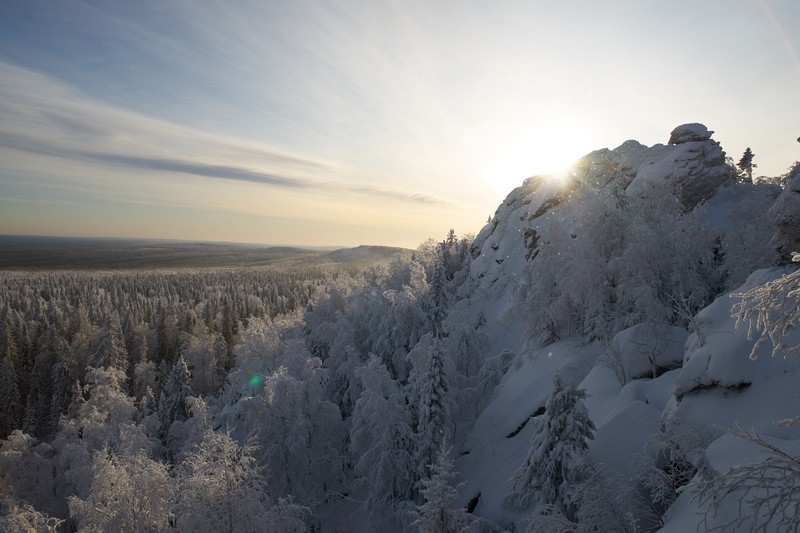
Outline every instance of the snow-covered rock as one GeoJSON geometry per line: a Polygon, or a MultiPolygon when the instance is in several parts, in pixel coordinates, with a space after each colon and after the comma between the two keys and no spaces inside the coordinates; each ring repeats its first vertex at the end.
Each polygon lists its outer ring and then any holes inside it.
{"type": "Polygon", "coordinates": [[[669,141],[669,145],[674,145],[689,142],[704,142],[710,139],[714,132],[707,129],[705,125],[697,123],[690,123],[681,125],[675,128],[671,133],[669,141]]]}
{"type": "MultiPolygon", "coordinates": [[[[697,330],[690,335],[686,344],[683,369],[676,383],[673,402],[666,408],[665,417],[669,421],[690,425],[709,437],[716,437],[723,431],[719,428],[733,428],[738,422],[747,428],[754,428],[763,433],[783,438],[800,438],[800,425],[777,427],[775,421],[796,417],[800,399],[796,384],[800,378],[800,357],[780,358],[771,357],[772,346],[767,342],[759,348],[756,360],[748,358],[755,341],[748,339],[746,324],[736,329],[736,321],[731,315],[731,307],[737,301],[735,295],[777,278],[786,273],[786,269],[767,269],[754,272],[744,285],[730,294],[723,295],[697,314],[697,330]]],[[[785,343],[792,345],[800,342],[800,331],[790,331],[785,343]]]]}
{"type": "Polygon", "coordinates": [[[552,217],[557,217],[565,228],[569,227],[571,209],[581,209],[572,205],[573,191],[580,186],[624,190],[629,195],[647,195],[668,187],[676,192],[687,209],[711,198],[723,184],[732,184],[730,169],[725,162],[725,154],[718,142],[710,138],[711,132],[701,124],[687,124],[674,129],[669,145],[656,144],[650,148],[634,140],[629,140],[612,150],[606,148],[594,151],[579,159],[567,176],[536,176],[527,179],[507,196],[491,220],[477,235],[473,244],[473,252],[476,258],[471,267],[472,278],[479,279],[482,287],[497,291],[521,283],[520,277],[527,263],[534,259],[542,226],[552,217]]]}
{"type": "Polygon", "coordinates": [[[477,256],[471,266],[471,272],[484,288],[493,287],[494,292],[505,287],[519,277],[536,244],[532,231],[538,225],[540,217],[551,209],[564,201],[568,196],[559,180],[544,176],[536,176],[525,180],[522,185],[512,191],[498,208],[492,220],[479,232],[473,243],[473,249],[477,251],[477,256]]]}
{"type": "Polygon", "coordinates": [[[684,206],[688,209],[710,198],[720,186],[732,182],[731,171],[725,160],[726,156],[719,143],[710,138],[711,132],[698,123],[677,127],[673,132],[668,146],[655,145],[651,150],[651,156],[642,164],[636,177],[628,188],[628,194],[641,194],[654,184],[664,183],[675,188],[684,206]]]}
{"type": "Polygon", "coordinates": [[[613,343],[622,368],[629,379],[636,379],[646,377],[654,378],[666,371],[672,370],[681,366],[683,355],[683,349],[688,333],[684,328],[662,324],[639,324],[618,333],[614,338],[613,343]]]}
{"type": "Polygon", "coordinates": [[[793,251],[800,251],[800,165],[795,165],[788,178],[788,182],[785,188],[767,214],[778,228],[772,241],[774,245],[787,260],[793,251]]]}

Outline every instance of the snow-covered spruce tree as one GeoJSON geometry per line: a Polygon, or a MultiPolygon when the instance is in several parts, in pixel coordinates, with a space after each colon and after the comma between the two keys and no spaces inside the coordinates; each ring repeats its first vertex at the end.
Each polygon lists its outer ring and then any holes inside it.
{"type": "Polygon", "coordinates": [[[450,451],[441,446],[438,452],[434,464],[430,465],[431,476],[419,482],[421,495],[424,501],[413,512],[414,521],[412,525],[421,533],[455,533],[463,531],[466,524],[466,518],[464,509],[453,510],[451,507],[457,496],[458,487],[452,486],[455,475],[453,462],[448,457],[450,451]]]}
{"type": "Polygon", "coordinates": [[[4,439],[16,429],[20,427],[22,422],[22,404],[17,382],[17,376],[13,359],[15,354],[12,351],[10,342],[5,342],[3,348],[3,353],[0,353],[0,405],[2,405],[2,410],[0,410],[0,439],[4,439]]]}
{"type": "Polygon", "coordinates": [[[442,348],[442,340],[435,336],[430,343],[430,350],[425,350],[423,371],[417,375],[417,422],[415,459],[419,467],[419,475],[421,479],[432,475],[430,468],[435,464],[437,455],[448,439],[452,422],[451,417],[454,406],[450,397],[449,384],[446,356],[442,348]]]}
{"type": "Polygon", "coordinates": [[[216,395],[224,379],[221,374],[222,366],[218,364],[218,359],[215,350],[215,338],[208,333],[203,322],[198,321],[191,334],[187,335],[184,344],[185,348],[182,354],[185,359],[191,374],[190,385],[195,394],[202,396],[216,395]]]}
{"type": "Polygon", "coordinates": [[[58,424],[61,416],[67,414],[70,405],[73,399],[75,377],[73,377],[69,366],[66,342],[64,341],[59,349],[59,355],[58,360],[51,369],[52,392],[51,403],[51,426],[54,432],[58,429],[58,424]]]}
{"type": "Polygon", "coordinates": [[[32,369],[35,356],[33,352],[33,344],[31,340],[29,329],[24,320],[20,320],[16,336],[17,354],[15,364],[16,365],[17,379],[21,400],[24,401],[27,397],[32,369]]]}
{"type": "Polygon", "coordinates": [[[187,399],[194,395],[190,385],[191,376],[182,354],[172,368],[160,395],[159,402],[158,416],[161,427],[161,440],[166,448],[167,459],[174,462],[184,445],[185,434],[182,426],[184,422],[190,418],[191,414],[187,399]]]}
{"type": "Polygon", "coordinates": [[[128,369],[128,355],[120,321],[119,314],[114,310],[109,316],[97,342],[91,365],[97,368],[102,367],[112,367],[126,373],[128,369]]]}
{"type": "Polygon", "coordinates": [[[445,260],[445,243],[439,243],[434,250],[430,278],[429,295],[428,312],[433,326],[435,330],[440,329],[448,307],[447,280],[447,276],[445,260]]]}
{"type": "Polygon", "coordinates": [[[163,428],[168,430],[173,421],[183,421],[187,420],[190,414],[186,403],[186,399],[193,395],[190,385],[190,374],[186,363],[182,355],[172,368],[172,369],[162,391],[159,407],[159,413],[163,428]]]}
{"type": "Polygon", "coordinates": [[[37,344],[39,348],[31,374],[23,423],[23,428],[26,433],[40,438],[47,436],[51,428],[51,417],[50,413],[52,390],[52,382],[51,369],[56,360],[53,346],[60,342],[57,334],[51,329],[41,332],[37,344]]]}
{"type": "Polygon", "coordinates": [[[588,450],[588,441],[593,438],[595,428],[582,401],[586,396],[585,391],[576,387],[573,383],[565,384],[557,372],[553,377],[553,391],[545,406],[547,412],[536,420],[529,451],[523,463],[511,478],[512,490],[505,500],[507,506],[516,510],[526,510],[533,504],[552,504],[568,516],[572,515],[568,495],[571,486],[579,481],[581,460],[588,450]]]}

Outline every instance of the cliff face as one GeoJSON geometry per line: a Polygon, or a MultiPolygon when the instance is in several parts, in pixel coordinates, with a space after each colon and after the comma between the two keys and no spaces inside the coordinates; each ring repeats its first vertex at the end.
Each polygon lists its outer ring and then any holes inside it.
{"type": "MultiPolygon", "coordinates": [[[[689,124],[674,128],[667,143],[648,147],[631,140],[616,148],[593,151],[577,162],[567,177],[536,176],[526,180],[508,195],[474,241],[471,274],[477,287],[470,295],[487,317],[488,358],[506,349],[511,360],[487,405],[463,440],[456,466],[464,482],[459,503],[471,506],[473,514],[500,525],[497,529],[522,529],[528,515],[509,510],[503,502],[512,489],[509,481],[527,453],[537,425],[531,422],[543,415],[555,371],[587,391],[585,406],[596,428],[588,453],[592,461],[611,472],[609,479],[642,482],[635,459],[664,441],[691,466],[673,502],[663,502],[665,516],[645,518],[638,526],[677,532],[716,527],[736,518],[735,498],[710,516],[707,502],[701,503],[696,492],[708,475],[723,474],[729,467],[763,460],[764,454],[719,428],[751,427],[784,450],[800,450],[800,425],[775,425],[778,420],[796,417],[800,358],[771,358],[771,346],[762,346],[755,361],[748,358],[755,342],[730,314],[741,293],[785,274],[792,268],[777,268],[776,247],[786,253],[800,248],[800,168],[793,169],[786,189],[767,184],[734,184],[722,149],[705,125],[689,124]],[[643,276],[642,287],[677,295],[668,305],[676,315],[645,312],[633,324],[610,329],[613,338],[589,337],[579,329],[562,328],[547,342],[528,342],[530,325],[537,323],[537,309],[552,306],[565,290],[573,289],[564,316],[585,318],[593,313],[614,315],[647,298],[647,291],[637,292],[631,300],[610,297],[608,307],[593,306],[592,294],[621,294],[617,289],[631,282],[631,273],[643,276]],[[676,288],[694,267],[710,289],[702,302],[692,306],[676,288]],[[640,264],[642,270],[615,277],[598,275],[627,264],[640,264]],[[645,277],[671,261],[677,266],[666,276],[645,277]],[[698,261],[685,261],[681,249],[701,250],[698,261]],[[627,254],[645,242],[647,255],[627,254]],[[631,228],[628,232],[603,231],[604,227],[631,228]],[[537,285],[553,286],[552,292],[534,290],[537,285]],[[647,233],[648,224],[660,230],[647,233]],[[593,292],[593,285],[607,289],[593,292]]],[[[786,340],[788,345],[800,343],[800,330],[792,328],[786,340]]],[[[619,529],[586,525],[602,531],[619,529]]],[[[611,491],[621,495],[621,485],[611,491]]]]}
{"type": "Polygon", "coordinates": [[[725,163],[725,153],[717,142],[710,137],[714,133],[701,124],[685,124],[673,129],[667,145],[657,144],[649,148],[634,140],[627,141],[615,149],[602,149],[592,152],[581,158],[565,176],[537,176],[526,179],[521,186],[513,190],[498,208],[493,218],[475,238],[473,249],[476,259],[473,266],[473,273],[485,285],[500,282],[504,285],[520,275],[523,265],[535,258],[541,226],[551,216],[564,217],[564,225],[568,224],[570,210],[581,208],[572,202],[572,191],[581,186],[610,189],[629,196],[650,194],[654,190],[670,190],[677,194],[684,208],[688,210],[711,198],[721,186],[732,183],[731,170],[725,163]]]}

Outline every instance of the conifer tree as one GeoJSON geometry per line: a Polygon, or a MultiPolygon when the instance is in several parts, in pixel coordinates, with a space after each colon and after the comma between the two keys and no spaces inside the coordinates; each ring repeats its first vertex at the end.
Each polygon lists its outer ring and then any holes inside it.
{"type": "Polygon", "coordinates": [[[159,407],[159,414],[164,430],[168,431],[171,424],[175,421],[186,421],[189,417],[189,411],[185,400],[193,394],[190,385],[190,374],[186,363],[182,355],[178,360],[173,367],[165,384],[162,391],[159,407]]]}
{"type": "Polygon", "coordinates": [[[234,308],[234,304],[228,299],[227,299],[224,306],[222,320],[222,333],[227,345],[231,346],[234,342],[235,327],[234,308]]]}
{"type": "Polygon", "coordinates": [[[21,426],[23,409],[22,400],[18,386],[18,377],[15,366],[17,362],[18,354],[17,344],[12,333],[12,327],[9,315],[10,310],[6,309],[3,333],[0,339],[0,439],[4,439],[14,430],[21,426]]]}
{"type": "Polygon", "coordinates": [[[741,171],[745,173],[745,182],[752,183],[752,174],[753,168],[758,167],[753,162],[754,155],[750,147],[747,147],[742,157],[738,163],[738,167],[741,171]]]}
{"type": "Polygon", "coordinates": [[[6,310],[2,333],[0,333],[0,357],[8,357],[13,364],[17,365],[18,352],[19,352],[17,343],[14,334],[10,318],[10,311],[6,310]]]}
{"type": "Polygon", "coordinates": [[[160,306],[156,331],[157,333],[157,350],[155,360],[156,362],[167,361],[171,364],[174,359],[175,347],[175,340],[173,330],[174,317],[163,303],[160,306]]]}
{"type": "Polygon", "coordinates": [[[88,314],[84,305],[83,305],[79,299],[75,304],[68,329],[67,338],[71,341],[82,332],[87,332],[90,328],[90,323],[88,314]]]}
{"type": "Polygon", "coordinates": [[[445,243],[440,243],[436,248],[434,252],[433,270],[431,275],[430,288],[430,314],[433,326],[438,333],[447,309],[447,295],[446,291],[447,279],[445,256],[445,243]]]}
{"type": "Polygon", "coordinates": [[[450,509],[457,496],[457,488],[452,485],[455,475],[453,461],[448,458],[448,452],[443,446],[437,453],[435,463],[430,465],[431,475],[420,482],[421,488],[420,492],[424,500],[413,513],[414,520],[413,524],[420,533],[455,533],[463,531],[466,525],[466,517],[463,509],[456,510],[450,509]]]}
{"type": "Polygon", "coordinates": [[[214,334],[214,344],[213,348],[215,372],[218,377],[218,381],[215,386],[217,390],[224,385],[226,375],[233,366],[234,361],[231,355],[231,350],[224,338],[220,333],[214,334]]]}
{"type": "Polygon", "coordinates": [[[505,503],[513,509],[525,510],[533,503],[553,505],[569,517],[571,513],[568,497],[568,492],[572,484],[578,481],[580,460],[588,450],[588,441],[593,438],[595,427],[589,417],[582,400],[586,398],[586,392],[571,383],[565,384],[557,372],[553,378],[553,391],[545,406],[546,412],[537,419],[528,455],[523,463],[511,478],[512,490],[505,503]]]}
{"type": "Polygon", "coordinates": [[[417,448],[416,459],[418,463],[421,477],[429,477],[430,469],[435,462],[437,453],[443,447],[450,422],[451,411],[450,407],[449,386],[445,368],[445,357],[440,338],[434,338],[419,387],[417,435],[417,448]]]}
{"type": "Polygon", "coordinates": [[[0,407],[0,439],[5,439],[16,429],[21,426],[22,406],[21,399],[17,384],[17,377],[12,358],[10,346],[6,344],[2,353],[0,353],[0,407]]]}
{"type": "Polygon", "coordinates": [[[26,433],[38,437],[44,437],[50,428],[51,416],[50,414],[52,391],[52,378],[51,371],[55,358],[53,346],[60,343],[60,339],[54,339],[55,332],[49,329],[40,333],[37,339],[37,345],[40,347],[32,370],[25,410],[23,429],[26,433]]]}
{"type": "Polygon", "coordinates": [[[66,341],[62,341],[62,345],[59,349],[59,354],[58,361],[52,366],[51,370],[52,392],[50,416],[51,414],[51,428],[54,430],[58,428],[58,423],[61,416],[67,413],[72,400],[73,392],[72,386],[74,381],[68,365],[68,348],[66,341]]]}
{"type": "Polygon", "coordinates": [[[128,366],[128,353],[126,347],[118,313],[114,310],[109,316],[105,327],[102,333],[95,353],[93,358],[92,365],[97,368],[102,367],[112,367],[127,374],[128,366]]]}
{"type": "Polygon", "coordinates": [[[133,353],[131,354],[132,358],[132,362],[134,365],[149,359],[149,355],[148,342],[145,333],[141,333],[139,341],[136,345],[133,353]]]}
{"type": "Polygon", "coordinates": [[[20,321],[18,331],[17,345],[18,349],[16,362],[15,362],[17,374],[18,385],[21,398],[25,400],[27,397],[31,374],[35,358],[33,345],[28,328],[24,321],[20,321]]]}

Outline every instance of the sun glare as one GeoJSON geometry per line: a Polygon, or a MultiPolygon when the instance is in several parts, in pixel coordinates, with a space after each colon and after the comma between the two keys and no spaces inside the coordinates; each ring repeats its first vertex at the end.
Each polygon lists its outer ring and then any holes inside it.
{"type": "Polygon", "coordinates": [[[485,177],[502,196],[521,184],[524,179],[536,175],[548,175],[556,179],[564,176],[574,162],[589,151],[586,147],[591,145],[582,129],[566,122],[538,127],[520,138],[510,140],[487,166],[484,173],[485,177]]]}

